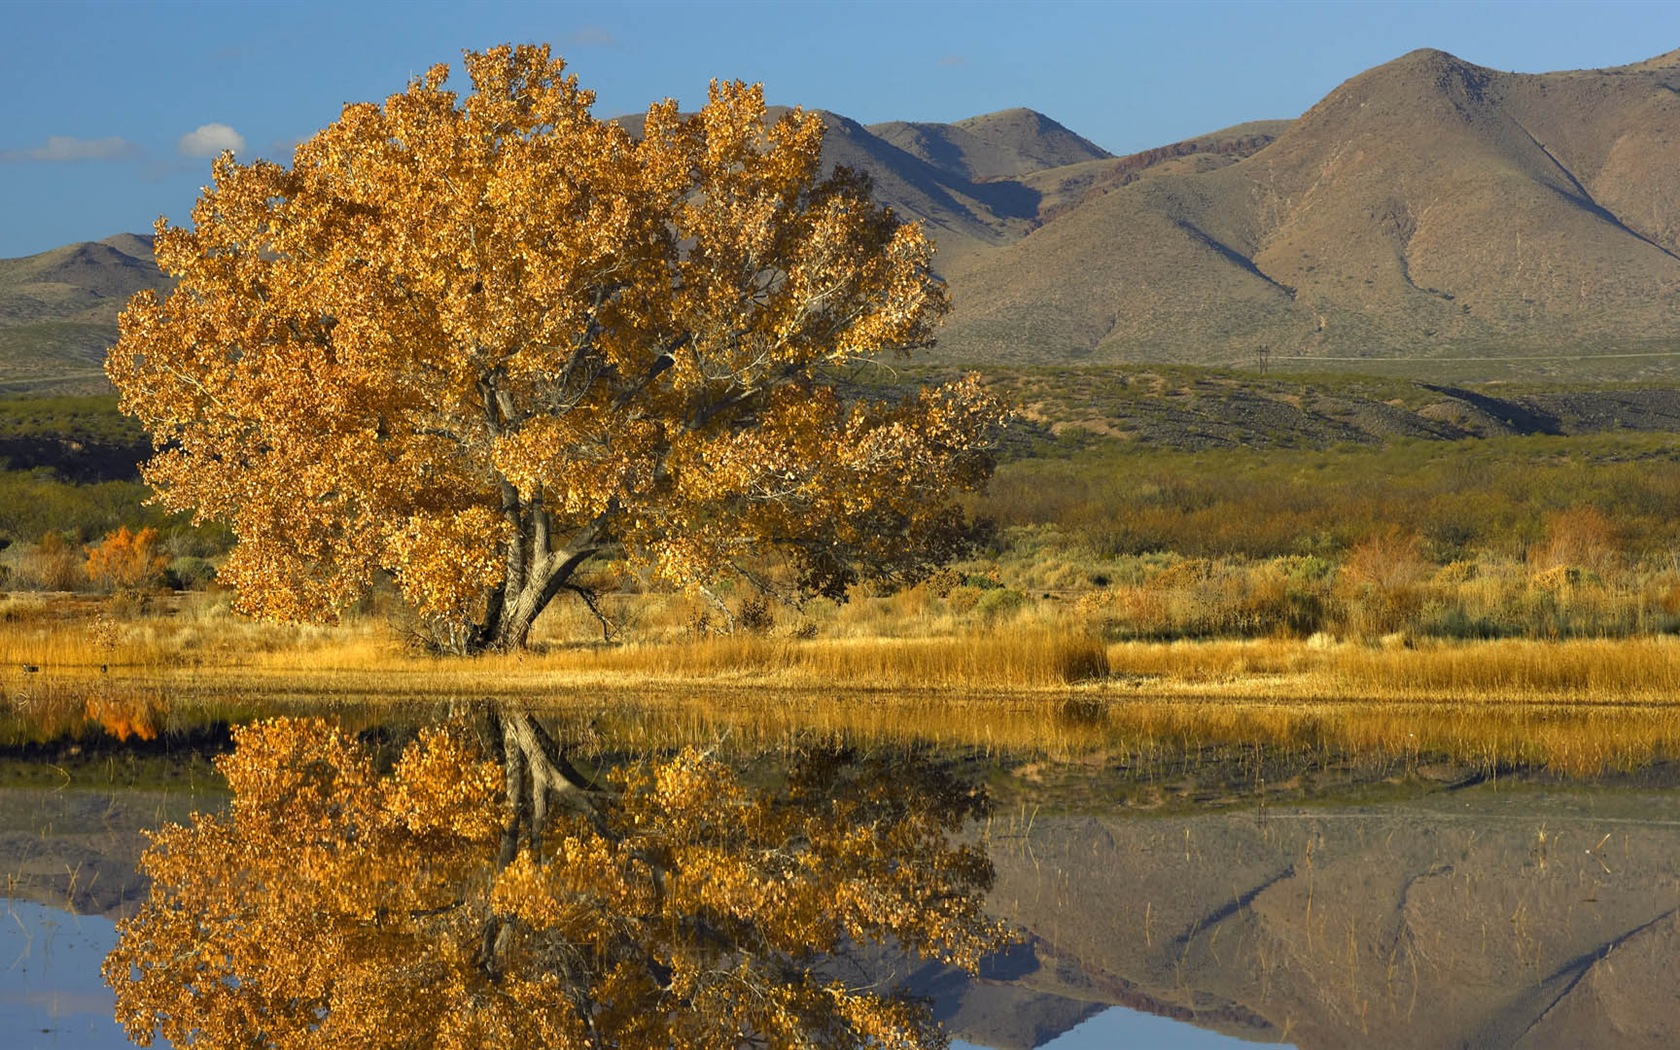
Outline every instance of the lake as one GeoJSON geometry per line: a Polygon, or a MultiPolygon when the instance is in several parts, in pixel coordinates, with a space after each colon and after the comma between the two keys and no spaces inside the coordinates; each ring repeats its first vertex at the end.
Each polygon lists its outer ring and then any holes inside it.
{"type": "MultiPolygon", "coordinates": [[[[983,848],[993,873],[985,909],[1013,929],[1015,941],[988,956],[977,975],[884,951],[849,951],[846,964],[876,980],[901,979],[932,1002],[934,1014],[961,1047],[1238,1046],[1672,1046],[1680,1036],[1680,790],[1680,767],[1661,759],[1588,778],[1440,755],[1364,756],[1327,750],[1184,740],[1082,747],[1076,754],[991,746],[954,747],[794,733],[766,743],[692,723],[686,728],[750,793],[773,790],[785,767],[817,751],[877,792],[901,780],[908,797],[871,802],[911,808],[950,785],[985,795],[984,814],[967,822],[957,839],[983,848]]],[[[0,852],[10,896],[0,975],[0,1022],[15,1046],[125,1046],[97,969],[116,937],[111,921],[135,914],[149,891],[135,869],[149,829],[227,807],[227,788],[209,771],[208,756],[228,747],[224,726],[177,720],[143,740],[88,726],[8,747],[0,796],[0,852]]],[[[627,740],[595,723],[585,733],[561,717],[555,737],[589,737],[578,762],[598,771],[670,752],[669,732],[627,740]]],[[[422,718],[356,714],[354,723],[388,760],[413,736],[422,718]]]]}

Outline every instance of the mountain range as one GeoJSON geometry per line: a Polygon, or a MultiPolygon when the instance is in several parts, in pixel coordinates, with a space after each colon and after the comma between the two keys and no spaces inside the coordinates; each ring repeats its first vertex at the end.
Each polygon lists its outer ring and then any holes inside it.
{"type": "MultiPolygon", "coordinates": [[[[824,163],[854,166],[872,174],[877,197],[927,227],[940,246],[937,268],[950,283],[954,307],[934,354],[943,364],[1064,366],[1148,361],[1286,368],[1338,368],[1472,380],[1498,377],[1633,378],[1680,375],[1680,49],[1630,67],[1537,74],[1498,73],[1435,50],[1420,50],[1353,77],[1296,120],[1257,121],[1126,156],[1114,156],[1040,113],[1016,108],[948,124],[895,121],[867,126],[828,112],[824,163]]],[[[0,263],[0,385],[93,384],[120,305],[134,290],[159,282],[145,236],[123,235],[0,263]]]]}
{"type": "Polygon", "coordinates": [[[1215,363],[1352,358],[1367,365],[1410,359],[1535,358],[1538,372],[1625,354],[1667,371],[1680,356],[1680,51],[1619,69],[1530,75],[1495,72],[1438,51],[1418,51],[1351,79],[1252,153],[1196,154],[1144,169],[1131,183],[1092,192],[1005,247],[956,260],[949,274],[958,305],[944,339],[949,352],[976,361],[1046,362],[1147,360],[1215,363]]]}

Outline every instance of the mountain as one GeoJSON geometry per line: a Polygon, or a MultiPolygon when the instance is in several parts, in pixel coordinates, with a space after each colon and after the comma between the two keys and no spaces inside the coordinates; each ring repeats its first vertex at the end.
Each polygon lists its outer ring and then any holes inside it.
{"type": "Polygon", "coordinates": [[[1028,109],[1016,108],[963,120],[953,124],[890,122],[869,126],[869,132],[936,167],[961,174],[974,181],[1017,178],[1043,169],[1062,167],[1111,155],[1044,115],[1028,109]]]}
{"type": "Polygon", "coordinates": [[[952,277],[955,310],[942,340],[945,355],[967,361],[1174,361],[1251,364],[1265,347],[1273,360],[1354,358],[1368,365],[1408,359],[1657,355],[1642,360],[1673,369],[1680,302],[1680,52],[1620,69],[1531,75],[1500,73],[1425,49],[1345,82],[1262,149],[1215,170],[1163,173],[1082,202],[952,277]]]}
{"type": "Polygon", "coordinates": [[[55,390],[62,393],[108,390],[102,368],[106,350],[115,339],[117,315],[128,298],[141,289],[162,287],[165,281],[153,261],[150,236],[122,234],[97,242],[73,244],[28,257],[0,260],[0,389],[55,390]]]}
{"type": "MultiPolygon", "coordinates": [[[[1045,192],[1025,182],[1025,178],[1052,169],[1069,171],[1083,164],[1111,160],[1110,154],[1045,116],[1027,109],[1012,109],[950,124],[892,122],[865,126],[841,114],[816,109],[826,126],[822,161],[826,170],[841,165],[870,173],[876,197],[907,218],[923,222],[940,247],[939,269],[948,274],[987,254],[987,250],[1016,242],[1037,225],[1045,192]]],[[[631,115],[614,119],[639,135],[643,117],[631,115]]],[[[771,107],[766,117],[774,121],[789,111],[789,107],[771,107]]]]}
{"type": "MultiPolygon", "coordinates": [[[[868,170],[880,200],[927,227],[940,246],[936,268],[950,283],[954,308],[933,357],[952,365],[1160,362],[1371,371],[1460,384],[1500,378],[1639,379],[1680,373],[1680,50],[1615,69],[1519,74],[1485,69],[1440,51],[1420,50],[1353,77],[1296,120],[1256,121],[1126,156],[1114,156],[1041,113],[1015,108],[947,124],[892,121],[867,126],[830,112],[823,161],[868,170]]],[[[121,236],[0,263],[0,384],[43,383],[59,370],[92,382],[118,306],[135,289],[159,284],[146,237],[121,236]]]]}
{"type": "MultiPolygon", "coordinates": [[[[825,166],[844,165],[867,170],[874,176],[877,196],[906,216],[926,222],[941,243],[941,265],[953,265],[1019,239],[1036,224],[1043,192],[1006,177],[1108,160],[1111,155],[1041,114],[1019,108],[947,125],[897,123],[868,128],[839,114],[821,113],[828,127],[824,150],[825,166]]],[[[104,352],[116,339],[115,318],[128,297],[141,288],[161,287],[164,282],[151,258],[151,237],[123,234],[102,241],[71,245],[22,259],[0,260],[0,389],[107,390],[101,369],[104,352]]],[[[639,131],[640,116],[617,118],[633,131],[639,131]]]]}

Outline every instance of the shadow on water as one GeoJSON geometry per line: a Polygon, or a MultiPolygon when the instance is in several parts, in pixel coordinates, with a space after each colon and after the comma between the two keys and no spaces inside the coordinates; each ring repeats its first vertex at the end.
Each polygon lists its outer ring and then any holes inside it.
{"type": "Polygon", "coordinates": [[[618,1025],[617,1045],[668,1045],[666,1022],[714,1025],[705,1036],[799,1024],[834,1046],[867,1015],[924,1041],[932,1019],[966,1046],[1103,1046],[1115,1038],[1176,1041],[1190,1031],[1297,1046],[1673,1046],[1680,1039],[1680,766],[1659,756],[1586,779],[1520,761],[1382,748],[1368,754],[1327,745],[1324,739],[1253,743],[1237,733],[1139,735],[1101,704],[1075,703],[1058,715],[1081,748],[935,747],[788,727],[754,733],[737,721],[563,711],[541,719],[479,706],[344,712],[338,734],[312,722],[253,729],[230,761],[233,793],[209,765],[230,746],[229,720],[153,711],[152,732],[140,733],[133,713],[90,711],[80,728],[37,739],[15,731],[0,757],[0,858],[13,896],[205,939],[190,953],[199,959],[227,960],[213,989],[160,961],[180,953],[162,934],[120,948],[110,967],[137,1030],[196,1001],[206,1010],[198,1024],[230,1024],[249,1006],[223,1003],[230,989],[265,990],[307,1023],[326,1017],[379,1033],[396,1015],[427,1028],[422,1038],[534,1046],[578,1027],[618,1025]],[[139,875],[144,829],[176,824],[139,875]],[[980,918],[980,903],[1014,938],[978,959],[993,934],[980,918]],[[926,1016],[891,998],[869,997],[899,984],[929,1004],[926,1016]],[[1178,1037],[1137,1026],[1176,1022],[1178,1037]],[[282,968],[241,973],[239,959],[282,968]],[[780,1002],[776,1018],[746,1004],[780,1002]]]}

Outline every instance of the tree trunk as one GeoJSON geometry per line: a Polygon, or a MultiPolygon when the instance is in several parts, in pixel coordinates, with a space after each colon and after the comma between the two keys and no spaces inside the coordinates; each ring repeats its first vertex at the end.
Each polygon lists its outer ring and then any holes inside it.
{"type": "Polygon", "coordinates": [[[579,532],[565,548],[555,551],[549,549],[546,516],[540,509],[530,512],[534,536],[521,538],[510,548],[508,573],[502,587],[489,596],[484,623],[472,630],[468,645],[469,652],[522,649],[527,646],[531,629],[535,621],[561,591],[569,586],[579,569],[600,550],[594,541],[601,530],[604,516],[579,532]]]}

